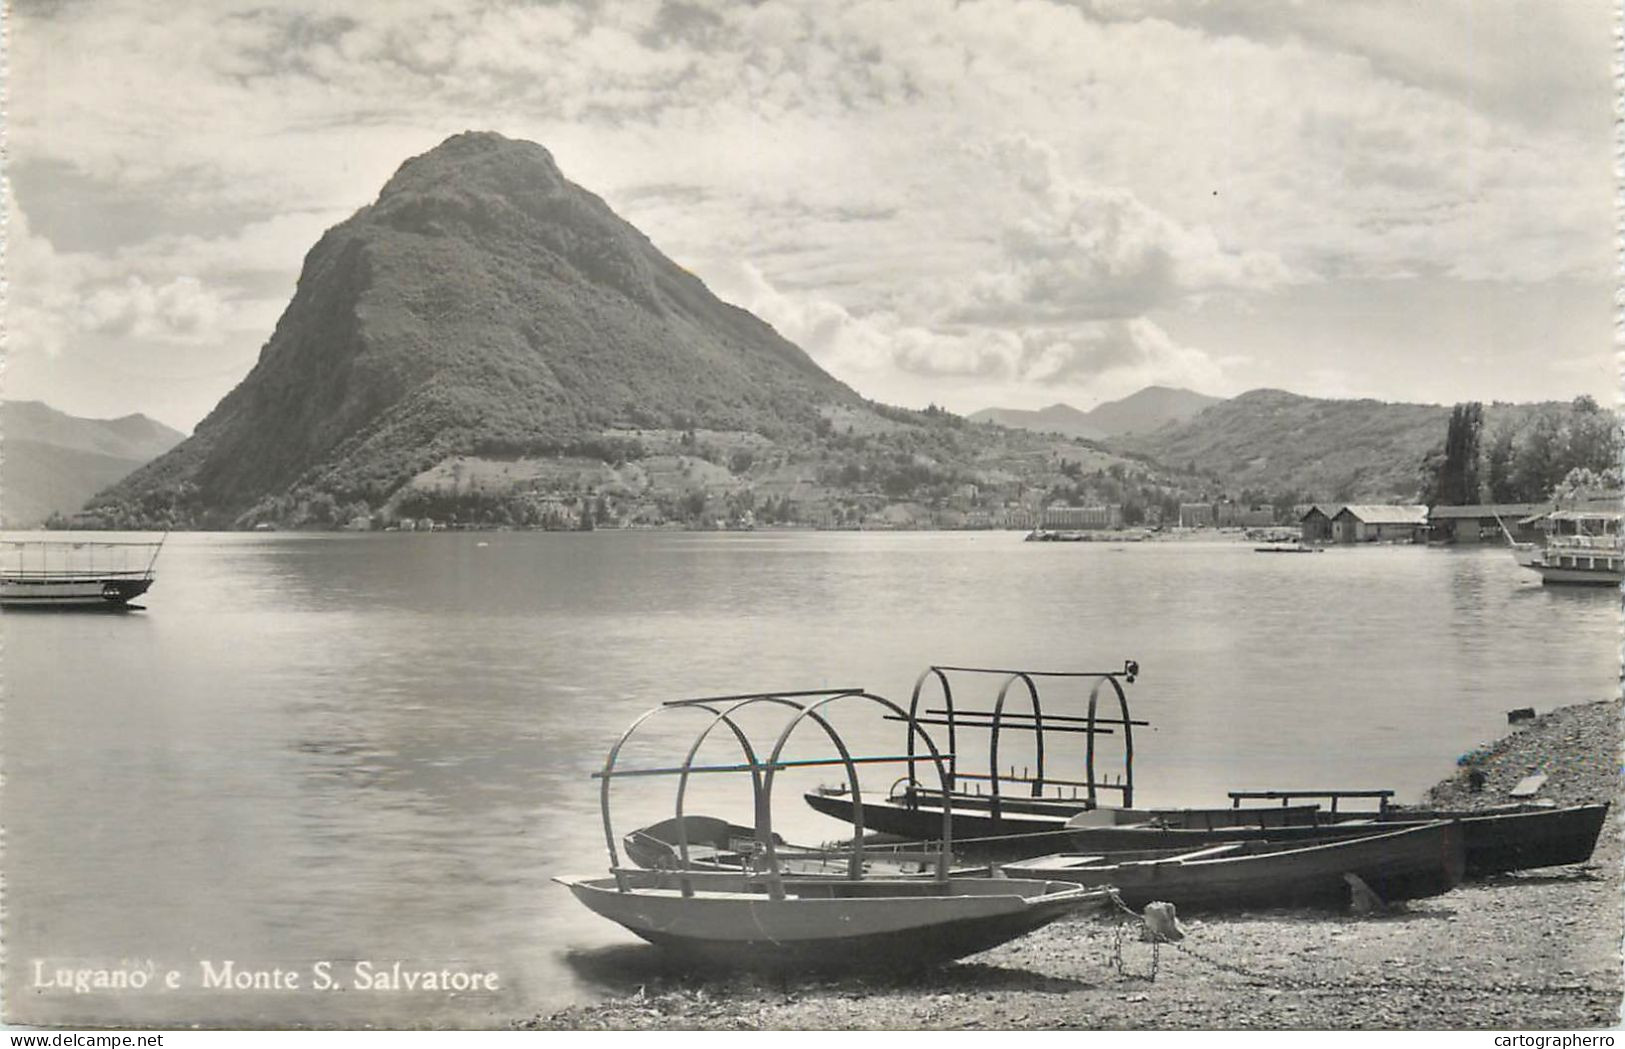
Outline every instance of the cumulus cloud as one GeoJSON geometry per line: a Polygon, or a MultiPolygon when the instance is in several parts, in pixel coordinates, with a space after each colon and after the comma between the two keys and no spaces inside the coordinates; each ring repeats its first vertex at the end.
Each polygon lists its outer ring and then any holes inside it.
{"type": "Polygon", "coordinates": [[[1288,281],[1291,276],[1283,261],[1265,252],[1225,249],[1210,228],[1186,226],[1147,206],[1129,188],[1092,185],[1065,178],[1053,147],[1024,137],[1001,145],[998,156],[1027,200],[1021,216],[1001,235],[1002,256],[962,291],[962,301],[950,310],[954,320],[987,324],[1047,325],[1129,318],[1178,304],[1185,298],[1220,291],[1264,291],[1288,281]]]}
{"type": "Polygon", "coordinates": [[[839,377],[862,387],[898,374],[919,379],[998,383],[1017,382],[1048,390],[1132,389],[1157,382],[1211,390],[1226,388],[1224,360],[1176,342],[1161,327],[1145,317],[1088,321],[1061,326],[1013,328],[976,325],[936,325],[928,318],[912,319],[891,311],[857,317],[840,305],[811,295],[784,293],[749,263],[739,263],[707,275],[708,284],[722,297],[759,315],[839,377]]]}
{"type": "Polygon", "coordinates": [[[33,353],[54,358],[86,335],[117,337],[134,346],[146,341],[215,346],[238,321],[239,306],[221,289],[191,273],[174,273],[173,259],[160,251],[149,257],[130,258],[118,253],[106,256],[85,252],[62,252],[32,230],[27,217],[8,193],[6,237],[7,348],[13,354],[33,353]]]}
{"type": "Polygon", "coordinates": [[[1013,374],[1012,359],[1019,350],[1021,340],[1011,332],[995,331],[948,332],[913,327],[899,329],[893,335],[890,346],[890,362],[901,371],[925,377],[947,377],[965,379],[1001,379],[1013,374]]]}
{"type": "Polygon", "coordinates": [[[1221,364],[1202,351],[1177,344],[1161,327],[1141,316],[1130,320],[1097,321],[1057,330],[1028,332],[1022,342],[1019,366],[1021,375],[1046,386],[1092,384],[1105,379],[1121,386],[1123,377],[1131,377],[1140,385],[1164,383],[1210,390],[1225,386],[1221,364]]]}
{"type": "Polygon", "coordinates": [[[196,277],[180,276],[162,285],[154,286],[138,276],[130,276],[121,284],[99,287],[90,292],[84,300],[81,324],[85,330],[113,335],[190,340],[211,336],[228,309],[218,293],[204,286],[196,277]]]}
{"type": "Polygon", "coordinates": [[[11,14],[9,147],[16,162],[66,165],[84,197],[50,210],[88,216],[161,195],[176,220],[161,237],[110,221],[100,250],[20,265],[12,318],[25,328],[73,332],[86,297],[96,294],[95,323],[203,344],[210,326],[251,348],[319,229],[368,201],[401,161],[470,126],[544,142],[570,177],[603,196],[675,258],[719,283],[866,393],[903,388],[905,379],[1079,383],[1093,366],[1223,370],[1223,353],[1162,345],[1154,321],[1207,300],[1285,294],[1314,282],[1435,277],[1526,285],[1611,275],[1611,154],[1590,135],[1597,99],[1608,109],[1609,75],[1559,45],[1610,33],[1602,0],[1561,5],[1440,3],[1297,4],[1260,15],[1248,6],[1136,0],[872,0],[487,2],[433,0],[341,10],[325,0],[231,0],[157,8],[132,0],[19,8],[11,14]],[[762,284],[726,270],[747,259],[762,284]],[[682,186],[692,199],[637,189],[682,186]]]}

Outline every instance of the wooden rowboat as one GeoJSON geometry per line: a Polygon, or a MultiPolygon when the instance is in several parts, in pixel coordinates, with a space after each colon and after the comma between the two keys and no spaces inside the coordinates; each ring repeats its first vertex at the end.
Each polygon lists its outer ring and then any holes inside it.
{"type": "Polygon", "coordinates": [[[921,968],[989,949],[1076,911],[1111,907],[1111,892],[1070,883],[1010,878],[898,879],[782,878],[782,895],[775,895],[766,879],[737,874],[632,870],[598,878],[557,877],[589,909],[668,951],[706,964],[735,968],[802,970],[921,968]]]}
{"type": "Polygon", "coordinates": [[[1440,821],[1366,836],[1302,845],[1259,842],[1231,842],[1172,857],[1135,860],[1108,855],[1059,854],[1002,865],[1011,876],[1071,882],[1090,887],[1113,886],[1127,905],[1137,909],[1154,900],[1173,903],[1180,911],[1346,905],[1351,893],[1345,874],[1355,874],[1384,901],[1416,899],[1446,892],[1462,881],[1466,862],[1465,835],[1459,823],[1440,821]]]}
{"type": "MultiPolygon", "coordinates": [[[[1144,823],[1221,832],[1234,828],[1260,829],[1291,825],[1314,826],[1322,812],[1318,804],[1241,808],[1138,809],[1092,806],[1074,800],[1001,798],[997,817],[989,811],[991,799],[986,796],[951,796],[948,800],[956,849],[964,856],[982,859],[1015,859],[1041,856],[1071,845],[1077,826],[1136,826],[1144,823]]],[[[849,794],[825,791],[807,793],[804,798],[815,811],[852,823],[858,809],[865,828],[916,842],[931,841],[940,834],[944,803],[941,793],[913,790],[886,797],[866,796],[856,806],[849,794]]]]}
{"type": "Polygon", "coordinates": [[[1366,837],[1418,826],[1442,819],[1458,821],[1463,829],[1466,854],[1465,874],[1469,878],[1520,870],[1585,862],[1592,853],[1610,807],[1607,803],[1563,808],[1484,813],[1431,810],[1390,810],[1387,819],[1351,820],[1316,825],[1214,830],[1183,829],[1149,825],[1127,826],[1085,826],[1081,819],[1073,825],[1072,848],[1086,852],[1146,849],[1198,849],[1228,841],[1261,840],[1284,843],[1366,837]]]}

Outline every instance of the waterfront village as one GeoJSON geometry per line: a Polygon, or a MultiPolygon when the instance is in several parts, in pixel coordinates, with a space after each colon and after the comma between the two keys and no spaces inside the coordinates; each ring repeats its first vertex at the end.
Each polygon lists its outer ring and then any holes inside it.
{"type": "MultiPolygon", "coordinates": [[[[1253,540],[1298,541],[1304,544],[1538,542],[1547,516],[1555,510],[1618,510],[1623,493],[1605,492],[1543,502],[1451,505],[1314,503],[1284,507],[1228,501],[1179,503],[1175,520],[1164,521],[1164,507],[1147,506],[1140,525],[1127,525],[1121,504],[959,511],[935,511],[899,503],[857,521],[817,512],[794,522],[759,522],[749,510],[732,519],[718,517],[700,524],[703,530],[754,530],[758,528],[833,530],[1024,530],[1033,539],[1060,541],[1132,541],[1233,536],[1253,540]]],[[[404,517],[381,528],[390,531],[428,531],[506,528],[505,524],[475,523],[404,517]]],[[[594,514],[559,498],[544,521],[549,528],[592,530],[594,514]]],[[[381,527],[375,516],[357,515],[344,526],[347,531],[368,531],[381,527]]],[[[632,517],[610,527],[693,527],[632,517]]]]}

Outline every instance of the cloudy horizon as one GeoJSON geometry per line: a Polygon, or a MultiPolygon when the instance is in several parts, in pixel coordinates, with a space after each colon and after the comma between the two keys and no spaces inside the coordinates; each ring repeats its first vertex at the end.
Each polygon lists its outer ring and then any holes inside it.
{"type": "Polygon", "coordinates": [[[340,4],[207,2],[170,11],[124,0],[15,3],[9,15],[5,395],[92,417],[142,412],[187,432],[249,371],[292,293],[303,257],[323,231],[372,201],[399,164],[463,130],[488,130],[546,145],[567,177],[595,193],[720,296],[757,314],[868,398],[914,407],[1089,407],[1158,383],[1225,397],[1266,385],[1311,395],[1415,401],[1616,399],[1613,12],[1610,0],[1247,4],[1191,0],[767,1],[755,4],[627,0],[543,5],[416,0],[355,16],[340,4]]]}

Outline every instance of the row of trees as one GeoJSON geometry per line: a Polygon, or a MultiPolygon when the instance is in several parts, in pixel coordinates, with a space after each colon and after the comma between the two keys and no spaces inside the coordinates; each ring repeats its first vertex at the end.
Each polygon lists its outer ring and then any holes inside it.
{"type": "Polygon", "coordinates": [[[1452,411],[1444,446],[1428,456],[1422,466],[1421,500],[1431,505],[1540,502],[1582,487],[1618,488],[1621,484],[1621,456],[1625,443],[1618,417],[1583,395],[1567,406],[1544,405],[1522,419],[1502,418],[1485,441],[1485,414],[1481,402],[1458,404],[1452,411]]]}

